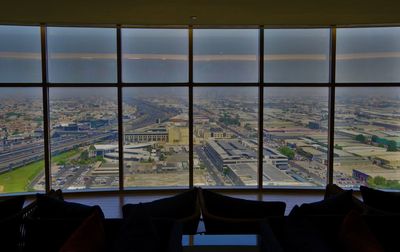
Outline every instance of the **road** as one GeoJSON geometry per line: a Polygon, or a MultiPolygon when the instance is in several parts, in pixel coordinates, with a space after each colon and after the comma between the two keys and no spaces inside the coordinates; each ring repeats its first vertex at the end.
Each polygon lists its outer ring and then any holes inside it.
{"type": "Polygon", "coordinates": [[[150,102],[142,100],[138,100],[134,99],[132,103],[136,106],[137,110],[137,114],[140,116],[135,119],[127,122],[125,122],[125,131],[131,131],[142,128],[146,127],[157,122],[157,119],[159,119],[163,122],[179,114],[179,111],[175,109],[157,106],[150,102]]]}
{"type": "MultiPolygon", "coordinates": [[[[43,145],[39,146],[35,145],[33,147],[29,148],[24,147],[22,151],[20,150],[16,150],[16,153],[12,152],[3,153],[0,157],[0,172],[26,165],[26,164],[43,159],[44,151],[43,145]]],[[[52,142],[52,155],[73,149],[76,146],[80,146],[95,143],[107,138],[111,137],[116,133],[112,132],[107,132],[105,133],[100,133],[89,136],[78,138],[73,138],[63,139],[58,141],[52,142]]]]}
{"type": "MultiPolygon", "coordinates": [[[[0,173],[43,159],[44,152],[43,141],[29,145],[21,144],[21,147],[15,147],[6,151],[0,152],[0,173]]],[[[142,100],[134,100],[134,102],[137,107],[139,116],[137,119],[127,122],[126,130],[134,130],[146,127],[150,125],[155,124],[157,119],[164,121],[168,120],[170,118],[179,114],[179,110],[160,106],[157,106],[150,102],[142,100]]],[[[51,143],[51,150],[53,155],[70,150],[76,146],[81,146],[95,143],[113,136],[116,132],[112,132],[115,125],[110,125],[97,129],[94,131],[88,131],[85,137],[80,136],[64,138],[52,138],[51,143]]]]}
{"type": "Polygon", "coordinates": [[[201,146],[194,146],[194,150],[197,154],[199,158],[204,164],[207,170],[210,175],[214,180],[215,181],[217,186],[222,186],[225,184],[223,180],[220,177],[221,172],[215,167],[211,160],[209,160],[207,156],[203,150],[201,146]]]}

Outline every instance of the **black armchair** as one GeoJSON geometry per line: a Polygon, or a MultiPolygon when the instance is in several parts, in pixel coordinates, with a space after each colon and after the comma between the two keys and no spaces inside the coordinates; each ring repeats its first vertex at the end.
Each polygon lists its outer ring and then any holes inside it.
{"type": "Polygon", "coordinates": [[[247,200],[229,197],[204,189],[199,189],[199,196],[205,227],[207,233],[226,234],[246,234],[259,234],[261,222],[271,216],[283,216],[285,211],[286,205],[284,202],[268,202],[247,200]]]}
{"type": "Polygon", "coordinates": [[[127,204],[123,206],[122,210],[124,219],[129,218],[133,215],[140,214],[141,211],[138,211],[139,206],[150,218],[157,220],[158,219],[168,219],[178,221],[182,223],[183,227],[183,234],[196,234],[200,218],[200,207],[198,201],[198,189],[194,188],[186,192],[170,197],[161,199],[146,203],[132,204],[127,204]]]}

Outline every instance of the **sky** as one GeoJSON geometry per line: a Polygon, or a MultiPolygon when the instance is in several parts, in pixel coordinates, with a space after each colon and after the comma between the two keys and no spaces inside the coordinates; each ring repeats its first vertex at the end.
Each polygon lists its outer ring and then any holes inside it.
{"type": "MultiPolygon", "coordinates": [[[[50,82],[83,83],[115,83],[117,71],[116,52],[116,30],[112,28],[86,28],[50,27],[47,32],[48,54],[48,70],[50,82]]],[[[122,28],[123,82],[178,83],[188,82],[188,29],[140,29],[122,28]]],[[[257,82],[259,73],[258,64],[258,29],[195,29],[193,34],[194,70],[194,82],[225,83],[257,82]]],[[[330,33],[329,29],[266,29],[264,40],[265,61],[264,74],[266,82],[327,83],[329,75],[329,44],[330,33]]],[[[341,28],[337,30],[337,51],[336,78],[338,82],[400,82],[400,27],[389,28],[341,28]]],[[[0,26],[0,82],[20,83],[41,82],[40,44],[40,31],[38,27],[0,26]]]]}

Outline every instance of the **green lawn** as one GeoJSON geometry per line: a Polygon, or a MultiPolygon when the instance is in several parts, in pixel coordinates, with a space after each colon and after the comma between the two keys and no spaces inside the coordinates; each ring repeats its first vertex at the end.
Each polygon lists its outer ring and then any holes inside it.
{"type": "MultiPolygon", "coordinates": [[[[44,168],[44,161],[42,160],[16,169],[10,172],[5,173],[0,175],[0,193],[7,193],[22,192],[27,191],[32,189],[27,188],[32,180],[42,172],[44,168]]],[[[66,152],[53,157],[52,160],[53,163],[57,163],[61,161],[69,158],[79,153],[79,150],[73,150],[66,152]]]]}

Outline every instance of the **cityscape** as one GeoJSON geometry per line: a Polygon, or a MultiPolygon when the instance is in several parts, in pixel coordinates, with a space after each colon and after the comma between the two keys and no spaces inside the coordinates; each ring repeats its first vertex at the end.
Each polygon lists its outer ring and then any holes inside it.
{"type": "MultiPolygon", "coordinates": [[[[66,190],[118,189],[119,183],[118,163],[120,152],[118,145],[117,96],[115,88],[51,88],[49,95],[50,114],[51,188],[66,190]]],[[[184,187],[189,185],[189,106],[186,87],[138,88],[123,88],[123,137],[124,187],[184,187]]],[[[366,185],[388,189],[399,189],[400,147],[399,92],[398,88],[337,88],[335,106],[334,182],[343,187],[351,188],[366,185]]],[[[195,87],[193,97],[193,169],[195,186],[257,186],[258,176],[258,87],[195,87]]],[[[263,158],[263,172],[262,177],[264,186],[293,187],[324,187],[327,180],[328,144],[328,88],[304,87],[295,88],[275,87],[265,87],[264,93],[263,158]]],[[[43,114],[41,88],[3,88],[0,101],[0,193],[45,190],[43,127],[43,114]]]]}

